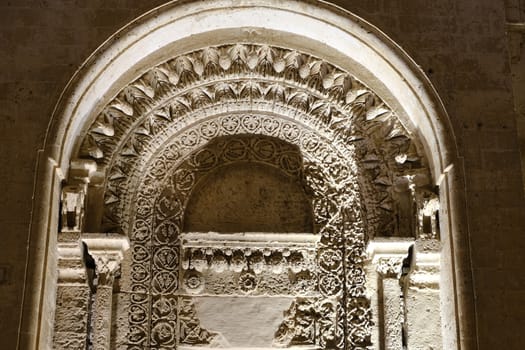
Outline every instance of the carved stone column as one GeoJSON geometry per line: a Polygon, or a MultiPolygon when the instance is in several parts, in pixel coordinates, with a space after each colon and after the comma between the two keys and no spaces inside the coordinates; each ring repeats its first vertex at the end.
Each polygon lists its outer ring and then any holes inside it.
{"type": "Polygon", "coordinates": [[[402,257],[391,257],[387,258],[380,258],[377,263],[377,270],[380,276],[381,293],[381,298],[383,314],[383,334],[384,348],[391,350],[402,350],[403,344],[403,340],[402,330],[404,321],[403,312],[403,297],[401,288],[399,282],[403,259],[402,257]]]}
{"type": "Polygon", "coordinates": [[[82,237],[82,241],[87,245],[89,254],[94,259],[96,275],[95,281],[96,289],[92,309],[92,318],[91,322],[92,326],[91,341],[94,350],[108,350],[110,345],[111,331],[113,283],[116,271],[119,269],[123,254],[129,247],[129,242],[127,237],[114,234],[86,234],[82,237]]]}
{"type": "Polygon", "coordinates": [[[59,233],[58,240],[58,276],[56,296],[56,303],[53,345],[53,349],[83,350],[86,349],[88,329],[89,302],[91,295],[90,288],[88,284],[86,270],[84,265],[83,252],[82,246],[79,240],[80,233],[76,232],[59,233]]]}
{"type": "Polygon", "coordinates": [[[368,253],[371,263],[375,267],[376,275],[374,279],[377,281],[377,311],[375,324],[379,325],[378,336],[378,340],[380,344],[379,349],[398,350],[403,350],[403,328],[405,320],[404,313],[404,301],[403,290],[400,284],[400,278],[402,274],[403,262],[407,258],[409,247],[413,244],[412,240],[396,238],[397,239],[380,239],[369,242],[368,253]]]}

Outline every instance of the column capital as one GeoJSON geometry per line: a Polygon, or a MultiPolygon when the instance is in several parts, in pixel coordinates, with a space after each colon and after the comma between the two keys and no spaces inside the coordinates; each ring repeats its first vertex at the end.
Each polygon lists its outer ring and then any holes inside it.
{"type": "Polygon", "coordinates": [[[113,233],[86,233],[81,235],[81,241],[86,244],[90,256],[94,259],[95,263],[96,272],[99,278],[99,284],[108,281],[112,281],[114,273],[117,271],[124,256],[124,252],[129,249],[129,240],[125,235],[113,233]]]}
{"type": "Polygon", "coordinates": [[[398,278],[401,274],[403,260],[407,257],[409,249],[414,243],[414,239],[410,238],[402,238],[396,237],[394,238],[379,238],[372,240],[368,243],[367,250],[368,259],[370,260],[375,267],[377,272],[384,278],[398,278]]]}
{"type": "Polygon", "coordinates": [[[390,257],[388,258],[385,257],[377,259],[376,270],[382,277],[387,278],[397,278],[400,276],[403,262],[403,257],[390,257]]]}

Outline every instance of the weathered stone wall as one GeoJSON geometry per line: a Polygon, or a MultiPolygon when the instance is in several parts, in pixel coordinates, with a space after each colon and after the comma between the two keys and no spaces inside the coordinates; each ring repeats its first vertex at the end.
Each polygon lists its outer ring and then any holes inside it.
{"type": "MultiPolygon", "coordinates": [[[[467,193],[466,204],[475,290],[479,349],[521,349],[520,335],[525,313],[525,282],[523,275],[525,242],[522,238],[525,222],[522,177],[505,28],[505,7],[503,1],[485,0],[340,0],[335,2],[376,25],[408,52],[427,74],[442,98],[453,124],[460,154],[464,157],[467,193]]],[[[1,156],[0,189],[4,196],[0,204],[0,222],[2,242],[0,246],[0,327],[1,349],[15,349],[21,308],[27,247],[37,150],[42,146],[50,116],[62,90],[81,63],[114,32],[134,18],[165,1],[109,0],[74,1],[70,0],[5,0],[0,3],[0,86],[1,96],[0,122],[1,156]]]]}
{"type": "Polygon", "coordinates": [[[184,231],[191,232],[313,232],[313,223],[311,202],[304,192],[300,182],[283,174],[279,170],[253,162],[243,162],[241,163],[219,168],[200,183],[189,201],[184,218],[184,231]]]}

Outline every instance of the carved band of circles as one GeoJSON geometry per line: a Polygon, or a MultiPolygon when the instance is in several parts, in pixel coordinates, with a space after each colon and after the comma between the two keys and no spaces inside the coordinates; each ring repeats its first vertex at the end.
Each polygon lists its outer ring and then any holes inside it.
{"type": "Polygon", "coordinates": [[[152,69],[123,89],[105,108],[91,127],[84,144],[91,147],[91,157],[106,157],[96,136],[99,135],[113,138],[114,142],[105,142],[108,155],[112,154],[111,148],[116,146],[122,141],[118,138],[130,133],[132,127],[146,136],[155,131],[155,124],[138,122],[136,117],[153,115],[157,118],[171,121],[192,110],[213,100],[234,101],[240,99],[282,101],[305,111],[319,120],[330,120],[336,115],[335,122],[347,116],[364,113],[368,120],[380,117],[385,119],[393,113],[381,100],[354,77],[325,61],[293,50],[259,45],[238,44],[210,47],[174,58],[152,69]],[[115,128],[115,120],[127,120],[131,121],[119,123],[120,128],[115,128]],[[172,100],[176,102],[173,106],[166,102],[172,100]],[[233,64],[219,64],[228,60],[233,64]],[[219,76],[221,82],[215,82],[219,76]],[[268,63],[272,68],[268,69],[268,63]],[[283,64],[277,62],[288,62],[283,64]]]}
{"type": "MultiPolygon", "coordinates": [[[[329,64],[318,59],[292,50],[256,45],[227,45],[225,46],[208,48],[178,57],[153,69],[124,89],[106,108],[92,126],[83,146],[92,157],[105,156],[102,147],[111,158],[116,152],[116,146],[121,154],[129,159],[144,154],[145,150],[153,150],[151,143],[168,135],[166,124],[181,124],[181,118],[191,112],[215,101],[225,104],[229,99],[249,99],[251,108],[253,100],[281,102],[309,115],[311,120],[325,121],[334,136],[341,135],[343,143],[353,142],[365,138],[368,131],[380,134],[368,140],[383,139],[387,141],[376,155],[380,155],[389,147],[397,152],[409,146],[399,144],[410,139],[402,126],[379,99],[354,78],[329,64]],[[213,90],[191,90],[195,83],[212,82],[219,76],[240,80],[229,84],[223,82],[215,84],[213,90]],[[219,57],[228,57],[235,69],[230,71],[231,65],[220,65],[219,57]],[[249,83],[243,83],[243,73],[250,76],[249,83]],[[264,82],[254,82],[254,75],[259,77],[264,82]],[[384,124],[384,128],[373,125],[379,121],[384,124]],[[180,95],[179,91],[188,91],[187,95],[180,95]],[[272,77],[282,83],[272,83],[272,77]],[[241,52],[246,54],[231,57],[241,52]],[[209,52],[217,53],[208,57],[209,52]],[[288,62],[283,67],[282,62],[288,62]],[[202,70],[198,67],[208,67],[202,70]]],[[[121,162],[110,166],[118,172],[107,175],[109,179],[119,178],[119,173],[130,174],[135,166],[121,162]]],[[[180,139],[187,146],[195,145],[199,136],[195,132],[180,139]]],[[[243,119],[243,125],[249,133],[259,127],[257,120],[243,119]]],[[[284,127],[283,136],[290,139],[298,137],[296,129],[284,127]]],[[[214,128],[203,128],[198,132],[205,137],[214,137],[214,128]]],[[[313,128],[320,130],[317,121],[313,128]]],[[[109,201],[118,203],[109,195],[109,201]]]]}
{"type": "MultiPolygon", "coordinates": [[[[141,167],[136,169],[136,174],[141,174],[142,180],[138,178],[134,178],[133,172],[129,173],[127,179],[117,174],[123,172],[117,169],[122,168],[124,159],[116,169],[110,168],[108,188],[105,194],[105,199],[106,207],[117,217],[110,218],[110,221],[117,222],[121,222],[124,226],[127,221],[123,218],[121,213],[129,212],[125,208],[128,202],[132,200],[130,194],[136,186],[131,185],[132,183],[148,181],[150,187],[158,189],[155,185],[160,181],[159,177],[168,173],[165,169],[171,169],[175,168],[177,162],[189,156],[192,150],[209,142],[210,140],[200,136],[196,136],[197,143],[193,146],[189,148],[177,143],[177,149],[172,146],[162,149],[157,153],[156,160],[151,164],[145,164],[141,167]],[[174,153],[178,154],[177,159],[169,156],[174,153]],[[119,173],[111,173],[116,170],[119,173]],[[121,198],[128,196],[126,200],[121,198]]],[[[241,143],[234,147],[229,147],[224,156],[232,160],[241,159],[245,159],[247,150],[246,146],[241,143]]],[[[310,132],[305,130],[301,132],[301,139],[318,140],[317,143],[329,145],[328,140],[324,141],[310,132]]],[[[296,171],[297,162],[285,157],[281,159],[281,165],[289,168],[290,171],[296,171]]],[[[314,152],[320,149],[325,149],[333,154],[339,154],[335,150],[329,150],[331,146],[325,146],[321,147],[317,147],[312,154],[304,154],[304,155],[316,160],[319,156],[314,152]]],[[[185,135],[192,134],[194,130],[198,128],[200,124],[180,135],[180,139],[184,139],[185,135]]],[[[339,163],[343,164],[350,161],[341,154],[337,159],[339,163]]],[[[219,124],[220,129],[217,136],[229,135],[222,127],[222,123],[219,124]]],[[[196,165],[203,165],[204,158],[195,160],[196,165]]],[[[130,162],[133,158],[126,155],[125,162],[130,162]]],[[[281,121],[279,125],[284,126],[288,123],[281,121]]],[[[207,160],[215,161],[209,154],[207,160]]],[[[242,134],[244,130],[239,130],[236,132],[242,134]]],[[[241,142],[233,140],[232,143],[241,142]]],[[[264,121],[268,117],[262,117],[264,121]]],[[[316,163],[321,164],[319,159],[316,163]]],[[[149,195],[143,198],[150,198],[149,195]]],[[[300,143],[296,143],[300,148],[300,143]]],[[[147,191],[151,191],[148,187],[147,191]]],[[[143,188],[142,185],[138,188],[143,188]]]]}

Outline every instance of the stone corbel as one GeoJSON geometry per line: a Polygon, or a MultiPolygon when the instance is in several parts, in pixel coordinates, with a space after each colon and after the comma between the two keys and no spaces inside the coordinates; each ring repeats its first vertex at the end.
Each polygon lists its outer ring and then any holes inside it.
{"type": "Polygon", "coordinates": [[[418,190],[416,194],[417,218],[418,222],[417,229],[417,237],[420,239],[428,239],[430,240],[439,239],[439,229],[438,214],[440,206],[439,197],[433,192],[426,190],[418,190]]]}
{"type": "Polygon", "coordinates": [[[88,185],[92,175],[96,170],[96,163],[89,160],[76,160],[71,162],[69,173],[69,181],[63,188],[61,198],[62,203],[61,232],[81,232],[83,229],[84,216],[88,185]]]}
{"type": "Polygon", "coordinates": [[[76,186],[69,185],[62,188],[62,223],[61,232],[81,232],[84,214],[85,192],[85,186],[80,185],[76,186]]]}
{"type": "Polygon", "coordinates": [[[112,306],[113,281],[116,273],[124,256],[124,252],[129,248],[129,241],[126,236],[117,234],[96,234],[90,233],[82,236],[81,240],[87,247],[89,254],[93,259],[95,264],[96,278],[95,284],[96,288],[92,309],[92,331],[90,335],[94,350],[105,350],[109,349],[111,332],[112,306]]]}

